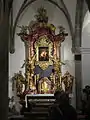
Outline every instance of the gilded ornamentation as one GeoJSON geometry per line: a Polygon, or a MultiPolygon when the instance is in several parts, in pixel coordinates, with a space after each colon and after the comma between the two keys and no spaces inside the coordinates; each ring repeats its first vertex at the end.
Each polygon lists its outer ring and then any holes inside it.
{"type": "Polygon", "coordinates": [[[56,58],[52,56],[50,58],[53,62],[54,69],[56,73],[61,73],[61,65],[65,65],[65,63],[61,62],[59,58],[56,58]]]}
{"type": "Polygon", "coordinates": [[[42,93],[47,93],[51,88],[51,81],[46,77],[42,78],[39,82],[39,91],[42,93]]]}
{"type": "Polygon", "coordinates": [[[48,22],[48,18],[46,9],[43,8],[45,7],[40,7],[37,11],[37,15],[36,13],[35,17],[38,22],[43,22],[47,23],[48,22]]]}
{"type": "Polygon", "coordinates": [[[35,65],[36,55],[33,56],[29,58],[31,59],[29,59],[25,60],[24,63],[21,68],[26,67],[26,74],[25,75],[29,85],[32,80],[32,76],[34,75],[34,71],[35,65]]]}
{"type": "MultiPolygon", "coordinates": [[[[39,76],[37,79],[35,73],[39,73],[37,71],[38,65],[42,70],[42,71],[47,69],[51,64],[54,68],[55,72],[56,73],[51,76],[51,82],[54,83],[52,86],[55,85],[55,90],[58,87],[60,87],[61,81],[61,65],[65,65],[64,63],[60,61],[60,52],[61,42],[63,42],[64,41],[66,36],[67,36],[67,33],[65,33],[65,29],[61,26],[59,28],[59,33],[57,34],[55,34],[55,31],[56,27],[52,24],[48,23],[48,18],[46,9],[45,9],[42,7],[37,10],[37,14],[35,16],[36,19],[34,21],[32,20],[28,26],[17,26],[21,29],[19,33],[18,32],[18,36],[20,36],[22,41],[25,43],[26,51],[26,60],[25,60],[23,65],[22,68],[25,66],[25,78],[28,83],[27,84],[27,90],[28,88],[32,89],[33,86],[37,86],[37,82],[39,81],[39,76]],[[35,67],[36,69],[34,69],[35,67]]],[[[46,82],[43,83],[43,89],[46,84],[46,82]]],[[[38,89],[38,87],[35,88],[38,89]]],[[[43,74],[42,76],[44,77],[43,74]]],[[[39,74],[40,76],[40,73],[39,74]]]]}
{"type": "Polygon", "coordinates": [[[35,50],[36,54],[36,65],[38,65],[44,70],[50,65],[54,64],[53,63],[50,59],[49,56],[52,55],[53,43],[52,44],[51,39],[50,41],[46,35],[45,36],[41,36],[38,41],[37,40],[35,44],[36,52],[35,50]]]}

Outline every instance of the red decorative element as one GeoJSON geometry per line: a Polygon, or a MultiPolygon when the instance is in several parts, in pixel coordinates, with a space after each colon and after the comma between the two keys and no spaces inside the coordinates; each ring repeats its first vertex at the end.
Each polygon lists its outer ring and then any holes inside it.
{"type": "MultiPolygon", "coordinates": [[[[33,33],[28,35],[27,37],[29,41],[31,41],[36,42],[34,41],[38,40],[39,37],[44,35],[48,35],[47,36],[49,39],[54,41],[55,34],[50,31],[49,29],[45,28],[39,28],[34,31],[33,32],[33,33]]],[[[26,37],[25,39],[27,40],[26,37]]]]}

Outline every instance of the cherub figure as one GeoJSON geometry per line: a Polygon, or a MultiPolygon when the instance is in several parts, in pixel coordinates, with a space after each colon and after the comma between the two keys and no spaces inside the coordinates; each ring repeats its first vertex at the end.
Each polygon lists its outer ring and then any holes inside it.
{"type": "Polygon", "coordinates": [[[20,33],[26,35],[27,34],[28,26],[21,25],[23,26],[18,26],[21,30],[20,29],[20,33]]]}

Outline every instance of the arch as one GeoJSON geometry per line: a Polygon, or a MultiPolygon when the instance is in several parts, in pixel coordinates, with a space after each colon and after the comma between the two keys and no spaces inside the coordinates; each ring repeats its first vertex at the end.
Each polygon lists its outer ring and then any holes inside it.
{"type": "MultiPolygon", "coordinates": [[[[24,0],[24,2],[23,2],[21,7],[16,17],[16,18],[13,28],[13,33],[11,41],[14,46],[14,37],[17,24],[20,16],[28,6],[29,6],[37,0],[32,0],[28,2],[26,1],[28,0],[24,0]]],[[[65,10],[58,5],[57,2],[56,2],[52,0],[47,0],[47,2],[49,2],[54,5],[61,11],[62,11],[66,18],[70,29],[71,37],[72,35],[72,41],[73,39],[73,28],[70,16],[68,12],[68,11],[65,11],[68,9],[65,10]],[[68,16],[67,14],[68,13],[68,16]]],[[[64,6],[65,8],[65,5],[64,6]]],[[[14,51],[13,50],[13,52],[14,52],[14,51]]]]}

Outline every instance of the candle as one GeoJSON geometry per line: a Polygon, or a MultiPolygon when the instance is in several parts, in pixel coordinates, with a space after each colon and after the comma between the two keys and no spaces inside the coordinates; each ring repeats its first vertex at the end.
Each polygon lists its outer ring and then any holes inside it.
{"type": "Polygon", "coordinates": [[[54,83],[55,85],[55,74],[53,77],[54,83]]]}
{"type": "Polygon", "coordinates": [[[39,74],[37,74],[37,80],[39,80],[39,74]]]}
{"type": "Polygon", "coordinates": [[[62,77],[60,72],[60,86],[62,89],[62,83],[61,79],[62,77]]]}
{"type": "Polygon", "coordinates": [[[35,84],[36,86],[36,75],[34,76],[35,84]]]}

